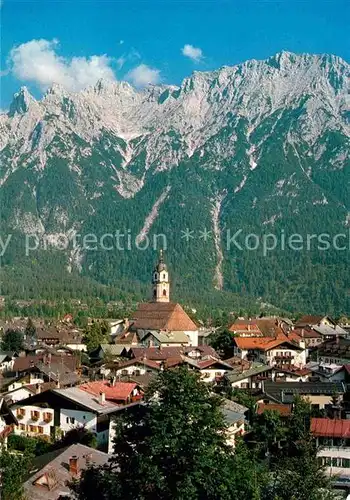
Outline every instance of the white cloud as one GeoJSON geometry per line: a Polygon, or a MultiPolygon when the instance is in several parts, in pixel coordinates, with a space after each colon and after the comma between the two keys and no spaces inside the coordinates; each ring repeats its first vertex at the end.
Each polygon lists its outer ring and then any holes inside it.
{"type": "Polygon", "coordinates": [[[70,59],[64,58],[58,55],[56,51],[58,44],[58,40],[49,41],[44,39],[35,40],[35,39],[13,48],[10,53],[9,62],[12,72],[19,80],[35,82],[40,88],[45,89],[49,87],[54,83],[60,84],[64,87],[69,90],[77,91],[90,85],[95,84],[97,80],[101,78],[109,80],[116,80],[115,74],[110,66],[111,59],[105,55],[99,56],[94,55],[89,57],[74,57],[70,59]]]}
{"type": "Polygon", "coordinates": [[[196,62],[198,62],[203,58],[203,54],[202,49],[198,48],[195,47],[189,44],[185,44],[183,48],[181,50],[183,55],[190,58],[192,60],[196,62]]]}
{"type": "Polygon", "coordinates": [[[152,68],[144,64],[140,64],[140,65],[136,67],[127,73],[126,78],[132,82],[136,87],[143,87],[149,84],[156,84],[160,82],[160,72],[158,69],[152,68]]]}

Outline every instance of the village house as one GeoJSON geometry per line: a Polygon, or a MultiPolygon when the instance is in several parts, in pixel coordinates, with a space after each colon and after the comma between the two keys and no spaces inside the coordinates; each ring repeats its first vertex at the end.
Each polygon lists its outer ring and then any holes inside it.
{"type": "Polygon", "coordinates": [[[319,363],[330,364],[335,364],[339,366],[342,366],[350,363],[350,339],[347,339],[338,337],[334,340],[331,340],[323,343],[317,350],[317,360],[319,363]]]}
{"type": "Polygon", "coordinates": [[[66,346],[70,349],[74,351],[85,351],[87,350],[86,346],[83,341],[83,337],[82,332],[78,329],[74,327],[70,326],[52,326],[40,328],[36,329],[36,333],[37,345],[43,345],[52,347],[59,346],[66,346]]]}
{"type": "Polygon", "coordinates": [[[343,399],[343,396],[346,391],[345,385],[341,382],[280,382],[264,381],[262,388],[263,396],[260,402],[269,403],[293,404],[295,397],[299,396],[310,401],[312,407],[316,409],[327,409],[334,405],[335,396],[340,403],[343,399]]]}
{"type": "Polygon", "coordinates": [[[306,363],[306,352],[304,346],[300,345],[284,336],[283,338],[257,337],[233,337],[234,349],[234,354],[242,359],[258,362],[272,366],[287,367],[292,366],[303,367],[306,363]]]}
{"type": "MultiPolygon", "coordinates": [[[[58,386],[62,387],[75,385],[79,382],[80,378],[78,366],[79,362],[77,358],[73,356],[54,356],[47,354],[39,355],[20,357],[16,358],[13,367],[13,372],[17,380],[13,381],[23,385],[40,384],[44,382],[56,382],[58,386]]],[[[9,390],[20,387],[10,385],[9,390]]]]}
{"type": "Polygon", "coordinates": [[[0,397],[0,452],[2,448],[5,449],[7,448],[7,441],[8,435],[13,432],[14,426],[18,424],[18,422],[15,416],[9,406],[6,400],[2,397],[0,397]]]}
{"type": "Polygon", "coordinates": [[[318,449],[317,456],[322,465],[325,466],[329,475],[335,477],[335,483],[338,488],[348,486],[350,479],[350,420],[340,419],[316,418],[311,418],[311,433],[316,438],[316,442],[318,449]]]}
{"type": "Polygon", "coordinates": [[[248,408],[235,402],[229,400],[225,400],[222,409],[223,415],[224,415],[227,427],[227,433],[228,437],[227,442],[234,448],[236,444],[237,437],[245,435],[246,429],[246,417],[248,410],[248,408]]]}
{"type": "Polygon", "coordinates": [[[108,448],[109,430],[109,421],[112,416],[139,403],[142,393],[136,383],[98,381],[85,383],[77,387],[71,387],[63,389],[51,389],[32,396],[11,405],[11,409],[15,414],[18,420],[18,424],[14,429],[14,433],[34,436],[41,435],[51,437],[63,434],[76,427],[83,427],[96,434],[98,445],[108,448]]]}
{"type": "Polygon", "coordinates": [[[54,453],[50,452],[39,457],[34,458],[29,472],[29,476],[24,484],[25,499],[30,500],[58,500],[62,498],[69,498],[72,493],[67,483],[79,477],[82,471],[91,465],[101,466],[107,464],[109,457],[106,453],[91,448],[81,444],[75,444],[61,449],[54,453]]]}
{"type": "Polygon", "coordinates": [[[10,372],[13,370],[13,366],[16,358],[18,357],[17,353],[11,352],[6,352],[0,351],[0,373],[5,373],[10,372]]]}
{"type": "Polygon", "coordinates": [[[226,376],[232,387],[244,389],[256,389],[261,388],[263,380],[271,379],[272,375],[272,367],[268,365],[257,362],[248,362],[245,360],[240,360],[238,364],[235,357],[235,362],[233,362],[233,358],[225,361],[232,366],[233,370],[226,376]]]}

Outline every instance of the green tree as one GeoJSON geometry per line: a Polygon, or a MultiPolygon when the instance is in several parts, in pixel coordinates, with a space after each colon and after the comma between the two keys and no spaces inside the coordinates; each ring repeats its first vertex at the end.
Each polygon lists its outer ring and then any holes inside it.
{"type": "Polygon", "coordinates": [[[57,448],[69,446],[73,444],[79,443],[88,446],[92,448],[97,448],[97,439],[95,435],[90,431],[83,426],[78,426],[68,431],[55,445],[57,448]]]}
{"type": "Polygon", "coordinates": [[[84,334],[84,341],[87,346],[88,352],[92,352],[102,343],[108,342],[108,338],[109,328],[108,324],[105,322],[99,323],[95,322],[86,328],[84,334]]]}
{"type": "Polygon", "coordinates": [[[282,452],[278,461],[275,462],[270,473],[270,481],[262,496],[262,500],[332,500],[338,497],[332,492],[332,479],[326,475],[324,467],[317,461],[317,449],[313,438],[300,440],[296,445],[295,453],[293,457],[285,456],[282,452]]]}
{"type": "Polygon", "coordinates": [[[233,338],[233,334],[226,329],[225,329],[217,333],[217,334],[211,342],[211,346],[225,359],[233,356],[234,352],[233,338]]]}
{"type": "Polygon", "coordinates": [[[36,328],[31,318],[28,318],[27,324],[25,330],[25,332],[26,338],[30,340],[35,339],[36,335],[36,328]]]}
{"type": "Polygon", "coordinates": [[[7,330],[3,336],[1,343],[1,349],[4,351],[13,351],[18,352],[22,350],[23,346],[23,333],[17,330],[9,329],[11,330],[7,330]]]}
{"type": "Polygon", "coordinates": [[[251,494],[254,483],[247,484],[248,494],[243,496],[243,486],[235,481],[234,467],[235,459],[232,450],[226,443],[226,427],[219,396],[211,394],[209,386],[200,381],[198,375],[184,367],[171,370],[165,370],[148,390],[145,404],[139,406],[132,412],[124,412],[122,417],[117,420],[114,454],[109,465],[104,467],[93,467],[83,474],[80,482],[76,483],[74,487],[77,497],[81,500],[91,500],[97,497],[106,500],[151,500],[155,499],[162,500],[210,500],[239,498],[246,499],[259,498],[251,494]]]}
{"type": "Polygon", "coordinates": [[[30,464],[30,460],[28,455],[14,455],[6,451],[1,450],[0,455],[1,486],[1,500],[24,500],[23,482],[30,464]]]}
{"type": "Polygon", "coordinates": [[[253,429],[254,437],[265,451],[270,451],[272,447],[278,443],[286,437],[287,431],[282,422],[280,416],[278,412],[268,410],[259,415],[256,415],[253,422],[253,429]]]}

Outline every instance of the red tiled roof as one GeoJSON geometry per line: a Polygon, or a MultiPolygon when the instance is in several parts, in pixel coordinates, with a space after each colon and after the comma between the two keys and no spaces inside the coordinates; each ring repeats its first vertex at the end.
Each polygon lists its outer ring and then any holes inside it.
{"type": "Polygon", "coordinates": [[[132,326],[133,329],[152,330],[184,331],[196,331],[199,329],[196,325],[186,313],[179,303],[150,303],[141,303],[134,315],[135,321],[132,326]]]}
{"type": "Polygon", "coordinates": [[[98,395],[105,393],[106,400],[110,400],[123,401],[127,400],[130,396],[133,390],[137,387],[137,383],[125,382],[117,382],[113,385],[106,381],[97,381],[93,382],[88,382],[79,386],[79,389],[83,390],[91,394],[98,395]]]}
{"type": "MultiPolygon", "coordinates": [[[[234,341],[239,348],[243,350],[251,350],[256,349],[260,350],[265,351],[275,348],[287,342],[291,344],[287,337],[283,336],[285,338],[275,339],[268,337],[238,337],[234,338],[234,341]]],[[[296,347],[293,343],[293,347],[296,347]]]]}
{"type": "Polygon", "coordinates": [[[295,333],[299,335],[301,339],[304,338],[322,338],[322,335],[318,332],[310,328],[296,328],[294,331],[295,333]]]}
{"type": "Polygon", "coordinates": [[[292,409],[291,405],[279,404],[272,404],[258,403],[257,410],[257,414],[259,415],[265,412],[266,411],[274,411],[278,412],[281,416],[290,416],[291,414],[291,409],[292,409]]]}
{"type": "Polygon", "coordinates": [[[248,323],[244,322],[235,322],[229,329],[229,331],[233,332],[237,332],[246,334],[263,335],[257,324],[251,324],[249,321],[248,323]]]}
{"type": "Polygon", "coordinates": [[[316,437],[331,437],[346,438],[350,438],[350,420],[333,420],[325,418],[311,418],[311,433],[316,437]]]}

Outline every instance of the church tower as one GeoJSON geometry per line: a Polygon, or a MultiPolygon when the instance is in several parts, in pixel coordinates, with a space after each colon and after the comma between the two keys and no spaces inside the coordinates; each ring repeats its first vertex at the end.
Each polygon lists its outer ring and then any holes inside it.
{"type": "Polygon", "coordinates": [[[160,250],[159,260],[153,272],[152,280],[153,294],[153,302],[169,302],[170,298],[170,286],[168,272],[166,264],[164,263],[163,252],[164,251],[160,250]]]}

